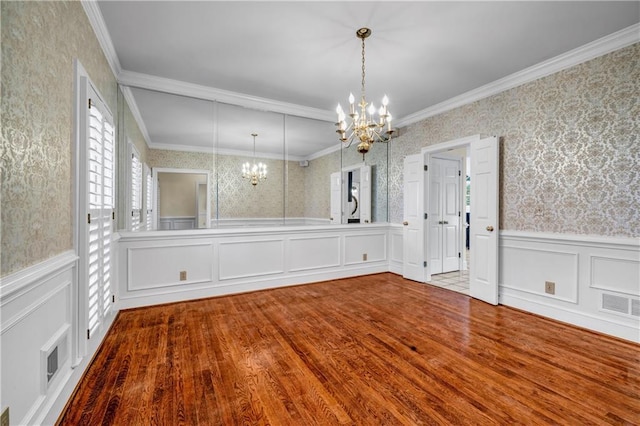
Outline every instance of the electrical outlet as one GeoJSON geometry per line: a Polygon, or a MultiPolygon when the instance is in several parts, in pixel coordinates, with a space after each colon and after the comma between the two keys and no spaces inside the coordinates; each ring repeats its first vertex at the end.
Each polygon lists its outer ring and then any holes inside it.
{"type": "Polygon", "coordinates": [[[555,282],[547,281],[545,281],[545,293],[550,294],[555,294],[555,282]]]}
{"type": "Polygon", "coordinates": [[[10,420],[9,411],[9,407],[7,407],[2,413],[0,416],[0,426],[10,426],[10,420]]]}
{"type": "Polygon", "coordinates": [[[363,262],[364,261],[367,261],[368,256],[367,253],[364,253],[362,257],[363,262]]]}
{"type": "Polygon", "coordinates": [[[187,280],[187,271],[180,271],[180,281],[184,281],[187,280]]]}

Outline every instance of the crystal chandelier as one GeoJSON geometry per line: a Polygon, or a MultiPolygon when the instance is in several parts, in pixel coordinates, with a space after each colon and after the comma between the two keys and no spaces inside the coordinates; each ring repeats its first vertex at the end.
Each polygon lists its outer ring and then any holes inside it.
{"type": "Polygon", "coordinates": [[[366,100],[365,95],[365,39],[371,35],[372,31],[368,28],[361,28],[356,31],[356,36],[362,40],[362,67],[361,98],[357,108],[356,108],[354,95],[351,93],[349,97],[349,115],[351,121],[347,128],[345,113],[339,103],[336,110],[338,117],[338,122],[336,123],[339,139],[350,147],[354,140],[358,140],[357,151],[364,156],[369,150],[371,146],[374,142],[387,142],[391,137],[394,131],[391,127],[391,116],[387,108],[388,103],[388,99],[386,95],[382,98],[382,104],[378,111],[378,120],[375,119],[376,109],[373,103],[369,105],[366,100]]]}
{"type": "Polygon", "coordinates": [[[267,176],[267,165],[261,162],[256,163],[255,139],[257,135],[256,133],[252,133],[253,139],[253,165],[248,162],[244,163],[242,167],[242,177],[250,180],[250,182],[253,186],[257,185],[259,181],[266,180],[267,176]]]}

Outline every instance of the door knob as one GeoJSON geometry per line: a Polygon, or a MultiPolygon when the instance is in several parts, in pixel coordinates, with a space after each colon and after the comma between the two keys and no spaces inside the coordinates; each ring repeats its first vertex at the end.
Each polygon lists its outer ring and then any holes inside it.
{"type": "Polygon", "coordinates": [[[405,226],[407,226],[409,223],[406,221],[404,221],[403,224],[405,226]]]}
{"type": "Polygon", "coordinates": [[[486,230],[490,232],[492,232],[494,230],[493,226],[490,225],[486,227],[486,230]]]}
{"type": "Polygon", "coordinates": [[[448,224],[448,221],[443,221],[443,224],[448,224]]]}

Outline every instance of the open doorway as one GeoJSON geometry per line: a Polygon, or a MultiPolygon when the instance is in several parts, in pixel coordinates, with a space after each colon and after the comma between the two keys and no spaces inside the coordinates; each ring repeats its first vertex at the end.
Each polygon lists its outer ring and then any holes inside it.
{"type": "Polygon", "coordinates": [[[470,252],[469,229],[471,205],[470,194],[470,158],[468,146],[433,153],[428,157],[430,174],[428,197],[425,204],[428,209],[428,224],[430,237],[428,241],[431,270],[431,280],[427,283],[468,295],[470,294],[469,277],[469,266],[470,252]]]}

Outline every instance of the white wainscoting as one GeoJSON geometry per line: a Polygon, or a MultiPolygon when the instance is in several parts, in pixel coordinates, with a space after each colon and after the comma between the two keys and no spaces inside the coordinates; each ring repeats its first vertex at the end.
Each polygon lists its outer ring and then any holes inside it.
{"type": "Polygon", "coordinates": [[[403,226],[399,224],[390,224],[389,229],[390,250],[389,267],[389,271],[399,275],[403,274],[403,226]]]}
{"type": "Polygon", "coordinates": [[[32,424],[40,422],[64,387],[72,373],[73,349],[73,299],[77,256],[72,252],[65,252],[44,262],[34,265],[0,280],[0,318],[2,407],[10,407],[11,424],[32,424]],[[59,361],[58,372],[48,381],[46,355],[57,345],[59,346],[58,355],[63,354],[59,361]]]}
{"type": "Polygon", "coordinates": [[[158,223],[158,228],[161,230],[177,230],[196,229],[196,216],[164,216],[159,218],[158,223]]]}
{"type": "Polygon", "coordinates": [[[389,224],[376,224],[317,226],[290,226],[182,231],[122,232],[118,244],[118,308],[128,308],[278,287],[389,271],[389,224]],[[186,280],[180,281],[180,272],[186,272],[186,280]]]}
{"type": "Polygon", "coordinates": [[[516,232],[502,230],[500,238],[500,303],[636,342],[640,342],[640,316],[632,314],[632,305],[640,302],[640,243],[638,239],[516,232]],[[602,303],[605,299],[621,303],[621,308],[616,311],[602,303]],[[545,294],[545,281],[555,282],[555,294],[545,294]]]}

